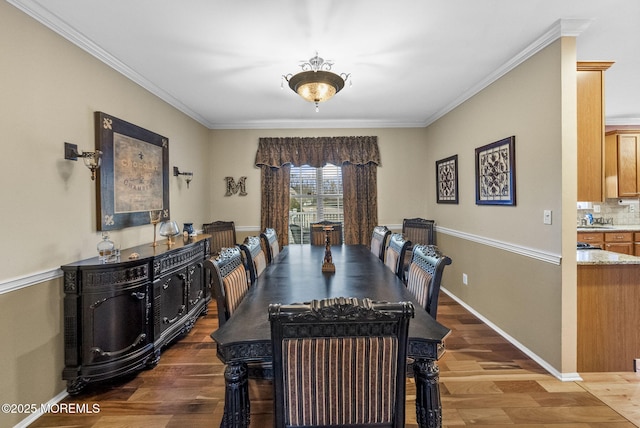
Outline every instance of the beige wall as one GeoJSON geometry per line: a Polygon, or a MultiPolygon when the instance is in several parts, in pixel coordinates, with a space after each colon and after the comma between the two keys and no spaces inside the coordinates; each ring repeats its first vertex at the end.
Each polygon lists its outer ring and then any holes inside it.
{"type": "Polygon", "coordinates": [[[427,216],[426,187],[423,183],[430,182],[433,176],[424,174],[425,166],[432,162],[427,156],[427,147],[424,140],[425,128],[392,128],[388,129],[296,129],[274,130],[211,130],[212,149],[210,154],[211,176],[209,182],[212,220],[234,220],[237,227],[249,233],[258,232],[260,225],[260,170],[254,166],[259,137],[284,137],[291,136],[306,137],[368,135],[377,136],[381,157],[381,164],[378,170],[378,213],[379,223],[389,225],[399,225],[405,217],[427,216]],[[225,197],[225,176],[232,176],[236,182],[240,176],[247,176],[247,189],[248,195],[243,197],[236,195],[225,197]]]}
{"type": "MultiPolygon", "coordinates": [[[[169,163],[196,173],[188,191],[183,180],[170,176],[170,202],[173,218],[179,222],[203,223],[209,206],[208,129],[186,116],[5,2],[0,2],[0,71],[0,127],[2,134],[0,165],[0,222],[5,230],[0,251],[0,287],[8,282],[42,272],[54,272],[60,265],[95,255],[100,235],[95,228],[96,187],[82,161],[75,162],[63,160],[63,142],[70,142],[85,150],[94,149],[93,111],[102,111],[170,138],[169,163]]],[[[60,376],[63,368],[62,303],[61,278],[0,295],[0,312],[2,329],[0,401],[4,403],[44,403],[65,389],[60,376]]],[[[152,226],[141,226],[111,233],[112,239],[124,248],[152,241],[152,226]]],[[[12,426],[27,415],[0,414],[0,426],[12,426]]]]}
{"type": "MultiPolygon", "coordinates": [[[[552,44],[427,128],[428,155],[429,159],[439,159],[458,154],[459,170],[459,205],[435,204],[435,186],[427,186],[428,213],[445,232],[438,232],[438,244],[454,261],[445,273],[444,286],[463,301],[551,365],[559,372],[575,371],[571,362],[563,362],[562,341],[573,333],[562,317],[563,305],[563,288],[571,286],[563,283],[562,268],[558,263],[515,254],[512,249],[558,260],[563,251],[563,192],[575,195],[575,183],[565,183],[575,172],[575,164],[564,169],[563,160],[566,151],[575,150],[575,43],[572,38],[552,44]],[[475,148],[515,134],[517,206],[483,206],[475,204],[475,148]],[[573,111],[574,134],[566,136],[562,116],[571,117],[573,111]],[[553,210],[553,225],[543,225],[543,209],[553,210]],[[468,274],[468,286],[462,283],[462,273],[468,274]],[[564,86],[572,78],[573,85],[564,86]]],[[[424,176],[429,177],[436,175],[434,163],[429,161],[424,176]]],[[[571,249],[575,258],[575,235],[571,249]]],[[[575,210],[569,214],[575,223],[575,210]]]]}
{"type": "MultiPolygon", "coordinates": [[[[2,93],[0,100],[0,127],[3,131],[1,165],[0,218],[7,231],[4,245],[0,247],[0,285],[94,255],[99,236],[95,224],[95,189],[83,164],[63,160],[63,142],[68,141],[88,151],[94,147],[93,111],[100,110],[163,135],[170,139],[170,164],[196,173],[189,190],[181,179],[170,177],[170,198],[173,218],[180,222],[191,221],[199,228],[202,223],[218,219],[233,219],[241,230],[238,237],[258,231],[260,173],[253,165],[259,137],[289,136],[377,135],[383,163],[378,170],[379,223],[398,227],[404,217],[434,218],[442,229],[437,241],[455,262],[445,272],[445,286],[517,340],[563,372],[572,371],[571,338],[575,336],[575,272],[574,227],[571,240],[562,234],[563,213],[573,204],[571,223],[575,221],[575,198],[564,194],[575,194],[575,104],[575,67],[575,45],[566,41],[555,43],[426,129],[208,130],[6,3],[0,1],[0,61],[2,93]],[[474,148],[516,134],[518,201],[517,207],[479,207],[474,203],[474,148]],[[435,204],[434,161],[454,154],[459,154],[460,203],[456,205],[435,204]],[[504,242],[511,246],[564,257],[562,266],[494,247],[491,242],[504,242]],[[224,197],[226,176],[247,176],[247,196],[224,197]],[[554,225],[542,226],[542,209],[553,209],[554,225]],[[461,285],[462,272],[469,274],[469,286],[461,285]]],[[[64,390],[61,374],[63,367],[62,279],[55,278],[0,296],[0,324],[4,326],[0,354],[3,384],[0,393],[2,403],[45,403],[64,390]]],[[[152,227],[142,226],[112,233],[112,239],[125,248],[152,240],[152,227]]],[[[0,426],[12,426],[26,416],[0,414],[0,426]]]]}

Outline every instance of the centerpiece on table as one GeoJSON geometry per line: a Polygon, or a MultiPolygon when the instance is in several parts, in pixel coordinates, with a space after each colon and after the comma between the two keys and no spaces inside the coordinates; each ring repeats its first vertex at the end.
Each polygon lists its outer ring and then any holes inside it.
{"type": "Polygon", "coordinates": [[[330,236],[330,232],[334,230],[333,226],[329,225],[325,225],[323,228],[326,236],[325,241],[326,245],[325,246],[325,254],[322,267],[322,272],[333,273],[335,272],[335,266],[332,261],[331,245],[330,236]]]}

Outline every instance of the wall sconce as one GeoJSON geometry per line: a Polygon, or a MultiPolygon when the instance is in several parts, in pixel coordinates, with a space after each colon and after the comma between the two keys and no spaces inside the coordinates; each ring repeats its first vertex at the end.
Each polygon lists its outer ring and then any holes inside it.
{"type": "Polygon", "coordinates": [[[187,188],[189,188],[189,184],[192,180],[193,178],[193,172],[180,172],[178,168],[179,167],[174,166],[173,169],[173,175],[177,177],[178,176],[183,175],[185,179],[187,186],[187,188]]]}
{"type": "Polygon", "coordinates": [[[85,166],[91,171],[91,179],[95,181],[96,175],[96,170],[101,166],[101,160],[102,152],[98,150],[94,152],[85,152],[79,153],[76,144],[73,144],[65,142],[64,145],[64,159],[76,161],[78,157],[83,158],[85,166]]]}

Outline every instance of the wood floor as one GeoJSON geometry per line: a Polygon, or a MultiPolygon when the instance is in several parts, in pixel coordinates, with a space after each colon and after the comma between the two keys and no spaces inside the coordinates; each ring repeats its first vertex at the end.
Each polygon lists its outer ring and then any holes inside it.
{"type": "MultiPolygon", "coordinates": [[[[476,428],[511,426],[522,428],[615,428],[640,427],[640,374],[631,373],[584,374],[582,382],[560,382],[447,296],[442,296],[438,320],[453,331],[446,341],[447,352],[439,363],[444,427],[472,426],[476,428]]],[[[165,350],[157,367],[120,381],[87,388],[80,396],[68,397],[63,402],[99,404],[100,412],[92,414],[46,414],[30,425],[31,428],[60,427],[122,428],[129,427],[162,428],[181,428],[218,427],[222,416],[224,401],[223,366],[216,357],[215,346],[209,335],[218,325],[212,304],[210,313],[198,321],[189,335],[165,350]]],[[[272,427],[272,390],[269,381],[250,381],[251,413],[251,427],[272,427]]],[[[415,427],[414,381],[408,380],[407,427],[415,427]]]]}

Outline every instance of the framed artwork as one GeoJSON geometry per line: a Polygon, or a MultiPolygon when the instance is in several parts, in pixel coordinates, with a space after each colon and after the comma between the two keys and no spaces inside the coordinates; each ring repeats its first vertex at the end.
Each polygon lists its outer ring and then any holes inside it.
{"type": "Polygon", "coordinates": [[[436,171],[437,203],[441,203],[458,204],[458,156],[455,155],[450,157],[436,161],[436,171]]]}
{"type": "Polygon", "coordinates": [[[102,112],[95,112],[96,142],[96,149],[103,152],[96,185],[97,195],[97,229],[104,231],[122,229],[128,227],[150,224],[150,211],[161,211],[161,221],[170,219],[169,198],[169,142],[167,138],[102,112]]]}
{"type": "Polygon", "coordinates": [[[475,149],[476,197],[476,204],[481,205],[516,205],[515,160],[515,135],[475,149]]]}

